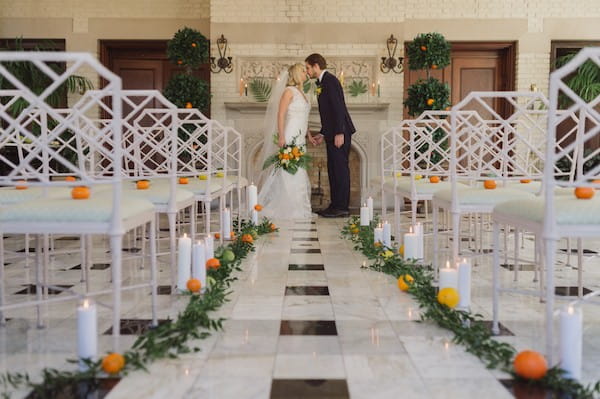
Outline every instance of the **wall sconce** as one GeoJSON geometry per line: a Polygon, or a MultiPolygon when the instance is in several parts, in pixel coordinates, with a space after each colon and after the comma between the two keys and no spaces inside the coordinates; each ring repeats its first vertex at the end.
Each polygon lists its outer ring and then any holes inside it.
{"type": "Polygon", "coordinates": [[[386,46],[387,44],[388,57],[381,57],[381,61],[380,70],[384,73],[389,73],[391,70],[395,73],[403,73],[403,57],[395,58],[396,48],[397,50],[398,40],[392,35],[387,39],[386,46]]]}
{"type": "Polygon", "coordinates": [[[228,43],[226,39],[223,34],[217,40],[217,46],[219,53],[219,58],[215,61],[215,57],[210,57],[211,63],[211,72],[217,73],[223,70],[227,73],[232,72],[233,68],[232,61],[232,57],[226,55],[228,47],[228,43]]]}

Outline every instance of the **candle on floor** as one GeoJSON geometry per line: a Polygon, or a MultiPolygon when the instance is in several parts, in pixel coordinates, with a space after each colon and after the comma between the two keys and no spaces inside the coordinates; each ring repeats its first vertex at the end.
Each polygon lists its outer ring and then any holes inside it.
{"type": "Polygon", "coordinates": [[[471,265],[465,257],[458,265],[458,283],[459,301],[458,308],[462,310],[467,310],[470,308],[471,294],[471,272],[472,270],[471,265]]]}
{"type": "Polygon", "coordinates": [[[205,239],[205,255],[207,260],[213,258],[214,258],[214,237],[210,234],[209,233],[205,239]]]}
{"type": "Polygon", "coordinates": [[[369,221],[372,221],[374,217],[373,203],[373,199],[372,197],[368,197],[367,202],[367,206],[369,210],[369,221]]]}
{"type": "Polygon", "coordinates": [[[381,224],[379,224],[374,230],[374,243],[380,242],[378,243],[383,243],[383,228],[381,224]]]}
{"type": "Polygon", "coordinates": [[[404,234],[404,259],[408,260],[411,259],[417,259],[418,253],[418,242],[419,236],[413,232],[412,226],[411,226],[408,233],[404,234]]]}
{"type": "Polygon", "coordinates": [[[363,226],[369,226],[369,210],[366,204],[365,204],[361,207],[360,212],[360,225],[363,226]]]}
{"type": "Polygon", "coordinates": [[[192,277],[199,280],[201,283],[201,290],[204,290],[206,286],[206,253],[205,242],[202,240],[198,240],[196,244],[195,243],[193,247],[192,266],[192,277]]]}
{"type": "Polygon", "coordinates": [[[383,245],[387,247],[391,248],[392,245],[391,240],[391,225],[386,221],[384,221],[383,226],[383,245]]]}
{"type": "Polygon", "coordinates": [[[95,360],[97,356],[98,341],[97,322],[97,311],[96,306],[90,299],[86,298],[77,309],[77,350],[79,361],[79,369],[83,371],[86,370],[86,366],[80,359],[86,359],[95,360]]]}
{"type": "Polygon", "coordinates": [[[418,244],[418,252],[417,250],[418,259],[424,259],[424,239],[423,230],[423,226],[419,221],[414,227],[414,231],[418,236],[419,237],[418,244]]]}
{"type": "Polygon", "coordinates": [[[577,380],[581,380],[582,360],[582,330],[583,324],[581,308],[570,305],[567,308],[560,311],[560,368],[566,371],[565,377],[577,380]]]}
{"type": "Polygon", "coordinates": [[[230,211],[227,207],[222,211],[221,228],[221,236],[223,240],[229,240],[231,236],[231,216],[230,211]]]}
{"type": "Polygon", "coordinates": [[[451,267],[449,260],[446,264],[446,267],[440,269],[439,274],[439,283],[438,285],[440,290],[447,287],[457,289],[458,281],[458,277],[457,270],[451,267]]]}
{"type": "Polygon", "coordinates": [[[254,225],[258,225],[258,211],[254,209],[252,211],[252,222],[254,225]]]}
{"type": "Polygon", "coordinates": [[[187,290],[187,282],[190,278],[191,270],[191,238],[187,237],[187,233],[182,236],[184,237],[180,237],[178,243],[178,255],[177,264],[178,268],[177,289],[181,291],[187,290]]]}
{"type": "Polygon", "coordinates": [[[254,208],[257,203],[258,203],[257,198],[257,187],[253,184],[255,183],[251,183],[247,188],[247,194],[249,210],[250,212],[255,209],[254,208]]]}

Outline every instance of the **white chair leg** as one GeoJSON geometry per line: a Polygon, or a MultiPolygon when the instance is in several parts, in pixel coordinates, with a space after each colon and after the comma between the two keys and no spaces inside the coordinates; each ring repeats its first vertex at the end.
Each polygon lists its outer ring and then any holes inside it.
{"type": "Polygon", "coordinates": [[[578,282],[578,296],[579,298],[583,297],[583,284],[582,280],[583,270],[583,251],[582,238],[578,237],[577,240],[577,250],[578,248],[577,257],[578,282]]]}
{"type": "Polygon", "coordinates": [[[460,230],[460,213],[456,212],[451,212],[452,222],[452,236],[453,240],[452,245],[452,258],[451,262],[454,263],[459,258],[460,230]]]}
{"type": "MultiPolygon", "coordinates": [[[[5,304],[5,273],[4,258],[5,260],[4,253],[4,235],[0,232],[0,308],[2,308],[5,304]]],[[[0,326],[6,326],[6,320],[4,312],[0,309],[0,326]]]]}
{"type": "Polygon", "coordinates": [[[151,296],[152,318],[152,326],[156,327],[158,325],[157,316],[157,264],[156,245],[155,222],[153,218],[149,224],[149,236],[151,276],[151,296]]]}
{"type": "Polygon", "coordinates": [[[84,235],[80,235],[80,264],[81,268],[80,275],[80,283],[84,283],[87,279],[85,271],[86,255],[86,250],[85,237],[84,235]]]}
{"type": "Polygon", "coordinates": [[[567,255],[566,266],[571,266],[571,253],[572,249],[571,244],[571,239],[569,238],[566,239],[567,245],[567,255]]]}
{"type": "Polygon", "coordinates": [[[401,222],[401,208],[400,199],[398,196],[394,195],[394,212],[395,228],[396,240],[399,244],[401,241],[401,228],[400,226],[401,222]]]}
{"type": "Polygon", "coordinates": [[[513,265],[514,281],[518,281],[519,263],[519,230],[515,225],[514,246],[514,261],[513,265]]]}
{"type": "Polygon", "coordinates": [[[439,266],[438,251],[439,253],[438,244],[438,215],[439,211],[435,204],[432,204],[432,225],[433,231],[432,233],[433,257],[434,279],[437,280],[439,273],[439,266]]]}
{"type": "MultiPolygon", "coordinates": [[[[171,281],[172,293],[175,293],[176,283],[177,280],[176,275],[176,226],[177,212],[168,212],[167,215],[169,227],[170,264],[170,273],[171,281]]],[[[195,201],[194,203],[191,208],[195,207],[195,201]]]]}
{"type": "Polygon", "coordinates": [[[85,248],[85,261],[82,265],[85,275],[85,284],[86,292],[88,292],[90,288],[90,277],[89,279],[91,267],[93,266],[93,237],[90,233],[84,236],[85,248]]]}
{"type": "Polygon", "coordinates": [[[540,253],[539,255],[540,247],[538,238],[538,234],[535,235],[534,244],[534,274],[533,281],[534,283],[539,281],[540,263],[540,253]]]}
{"type": "Polygon", "coordinates": [[[414,226],[416,225],[416,220],[418,201],[415,199],[411,199],[411,225],[414,226]]]}
{"type": "Polygon", "coordinates": [[[122,265],[122,242],[123,236],[120,234],[115,234],[110,236],[112,282],[113,318],[113,331],[112,329],[113,337],[113,351],[119,353],[120,320],[121,310],[121,300],[122,272],[121,273],[122,265]]]}
{"type": "Polygon", "coordinates": [[[42,240],[41,235],[36,235],[35,241],[36,243],[36,259],[35,263],[36,281],[36,300],[39,302],[36,306],[36,324],[38,329],[44,328],[41,315],[41,310],[42,290],[41,279],[42,281],[42,240]]]}
{"type": "Polygon", "coordinates": [[[556,241],[546,236],[544,239],[545,260],[546,278],[546,303],[545,305],[546,309],[545,313],[546,327],[546,356],[549,367],[554,367],[553,358],[553,337],[554,315],[554,298],[555,294],[554,277],[554,267],[555,255],[556,241]]]}
{"type": "MultiPolygon", "coordinates": [[[[385,193],[383,189],[381,189],[381,214],[383,219],[385,219],[387,214],[387,206],[385,197],[385,193]]],[[[383,179],[383,176],[382,177],[383,179]]]]}
{"type": "Polygon", "coordinates": [[[49,240],[49,235],[44,233],[43,238],[43,268],[42,266],[43,296],[44,300],[48,299],[49,292],[48,283],[49,283],[48,278],[48,270],[50,266],[49,247],[50,249],[49,240]]]}
{"type": "Polygon", "coordinates": [[[211,232],[211,201],[207,200],[209,201],[204,201],[205,215],[205,233],[208,234],[211,232]]]}
{"type": "Polygon", "coordinates": [[[25,267],[28,268],[29,266],[29,261],[30,253],[29,249],[30,245],[30,236],[29,234],[25,234],[25,267]]]}
{"type": "Polygon", "coordinates": [[[504,247],[503,245],[504,251],[504,264],[508,266],[508,231],[509,227],[506,223],[504,226],[503,236],[504,240],[504,247]]]}
{"type": "Polygon", "coordinates": [[[499,224],[495,222],[493,224],[493,314],[492,333],[496,335],[500,333],[499,326],[499,299],[500,291],[499,270],[500,266],[499,261],[499,224]]]}
{"type": "Polygon", "coordinates": [[[196,223],[196,205],[195,203],[189,208],[190,220],[194,221],[190,224],[190,235],[192,239],[192,242],[195,242],[197,233],[196,228],[197,228],[196,223]]]}

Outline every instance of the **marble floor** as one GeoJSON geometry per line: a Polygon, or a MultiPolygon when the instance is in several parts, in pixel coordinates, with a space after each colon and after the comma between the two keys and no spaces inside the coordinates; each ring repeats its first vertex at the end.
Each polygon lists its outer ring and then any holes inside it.
{"type": "MultiPolygon", "coordinates": [[[[339,233],[344,219],[316,219],[303,221],[276,221],[282,230],[258,240],[256,250],[243,263],[228,302],[214,316],[225,317],[224,330],[198,343],[202,351],[151,364],[148,371],[133,372],[113,387],[105,398],[234,398],[238,399],[297,398],[512,398],[512,394],[502,382],[510,377],[487,369],[480,361],[452,342],[450,333],[428,322],[419,322],[419,308],[410,296],[399,291],[392,277],[360,268],[365,260],[339,233]]],[[[75,303],[61,302],[44,308],[45,329],[36,329],[34,309],[10,310],[7,326],[0,329],[0,370],[27,371],[34,377],[44,365],[68,369],[67,359],[75,357],[75,303]]],[[[536,296],[504,294],[501,305],[502,336],[497,339],[513,343],[519,349],[543,350],[543,305],[536,296]]],[[[584,358],[583,383],[600,379],[600,306],[585,304],[584,309],[584,358]]],[[[134,320],[150,319],[149,288],[124,293],[123,328],[122,349],[132,344],[139,329],[134,320]]],[[[473,272],[473,310],[491,320],[491,260],[489,255],[479,258],[473,272]]],[[[35,271],[18,256],[6,266],[9,300],[11,304],[31,297],[26,285],[35,271]]],[[[53,259],[50,275],[51,282],[80,288],[79,254],[58,255],[53,259]]],[[[591,290],[600,289],[600,240],[584,241],[584,286],[591,290]]],[[[90,283],[95,289],[109,286],[110,271],[105,247],[97,242],[90,283]]],[[[171,295],[165,286],[159,296],[159,319],[173,318],[186,305],[186,299],[171,295]]],[[[527,263],[515,283],[510,267],[502,268],[503,285],[527,289],[538,289],[527,263]]],[[[577,273],[561,250],[557,270],[557,286],[576,287],[577,273]]],[[[134,258],[125,262],[124,281],[134,283],[147,280],[150,271],[134,258]]],[[[112,328],[109,310],[99,309],[99,330],[106,333],[112,328]]],[[[163,258],[160,267],[160,285],[169,284],[169,269],[163,258]]],[[[111,335],[100,336],[100,354],[109,351],[111,344],[111,335]]],[[[22,250],[22,240],[7,238],[4,245],[11,250],[22,250]]],[[[532,258],[531,239],[526,237],[522,253],[532,258]]],[[[61,248],[77,249],[77,241],[59,240],[61,248]]],[[[431,239],[426,239],[426,259],[431,259],[431,239]]],[[[131,240],[125,246],[135,253],[136,242],[131,240]]],[[[12,397],[26,397],[28,392],[22,391],[12,397]]],[[[483,247],[490,248],[489,237],[483,247]]]]}

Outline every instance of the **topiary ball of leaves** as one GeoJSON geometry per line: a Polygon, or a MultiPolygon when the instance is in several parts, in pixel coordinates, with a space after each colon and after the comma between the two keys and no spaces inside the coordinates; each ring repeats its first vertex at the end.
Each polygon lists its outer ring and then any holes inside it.
{"type": "Polygon", "coordinates": [[[191,103],[191,107],[204,111],[208,110],[211,96],[208,83],[200,78],[191,75],[183,74],[177,74],[168,82],[163,92],[165,97],[179,108],[186,108],[186,103],[191,103]]]}
{"type": "Polygon", "coordinates": [[[167,43],[167,56],[172,63],[182,66],[197,68],[203,63],[207,62],[209,55],[209,43],[208,39],[196,30],[186,27],[177,31],[172,39],[167,43]]]}
{"type": "Polygon", "coordinates": [[[450,98],[450,90],[447,84],[441,82],[434,78],[430,78],[426,80],[421,79],[419,80],[408,88],[408,98],[404,101],[404,105],[408,107],[409,116],[419,116],[423,111],[430,110],[446,110],[450,105],[449,96],[450,98]]]}
{"type": "Polygon", "coordinates": [[[409,70],[430,69],[442,69],[450,64],[450,43],[446,41],[443,35],[435,33],[426,33],[417,35],[412,42],[407,45],[407,53],[409,61],[409,70]]]}

